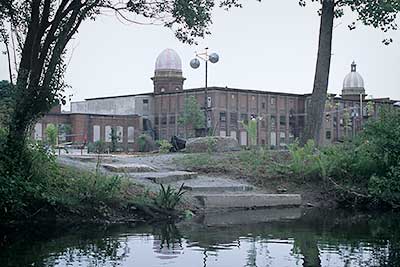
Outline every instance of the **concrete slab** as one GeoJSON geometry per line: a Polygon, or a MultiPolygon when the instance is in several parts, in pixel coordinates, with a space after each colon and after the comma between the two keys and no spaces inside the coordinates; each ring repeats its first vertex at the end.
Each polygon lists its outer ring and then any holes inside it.
{"type": "Polygon", "coordinates": [[[238,210],[218,212],[210,212],[206,213],[199,217],[195,218],[195,222],[210,226],[242,225],[253,224],[261,223],[284,220],[291,220],[300,218],[302,214],[302,210],[300,208],[292,207],[290,208],[270,208],[264,209],[242,210],[238,210]]]}
{"type": "Polygon", "coordinates": [[[155,183],[160,184],[164,184],[196,178],[198,174],[196,172],[176,171],[167,171],[165,172],[144,173],[133,175],[134,179],[135,178],[149,179],[155,183]]]}
{"type": "Polygon", "coordinates": [[[116,172],[120,173],[124,172],[125,173],[130,173],[150,172],[154,172],[158,171],[154,168],[150,166],[143,164],[102,164],[102,167],[112,172],[116,172]]]}
{"type": "Polygon", "coordinates": [[[234,192],[240,192],[249,191],[253,190],[253,186],[241,181],[230,179],[226,177],[219,177],[204,175],[199,175],[197,179],[193,179],[185,183],[185,189],[193,193],[211,193],[234,192]]]}
{"type": "Polygon", "coordinates": [[[280,207],[301,206],[301,196],[298,194],[274,194],[252,193],[227,193],[225,194],[201,194],[195,196],[199,201],[205,209],[218,209],[241,208],[251,208],[274,207],[280,207]]]}

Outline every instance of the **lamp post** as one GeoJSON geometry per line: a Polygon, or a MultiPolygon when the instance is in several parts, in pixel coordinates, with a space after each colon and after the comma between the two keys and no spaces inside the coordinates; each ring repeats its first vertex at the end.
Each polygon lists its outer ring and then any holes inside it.
{"type": "Polygon", "coordinates": [[[196,57],[190,61],[190,66],[194,69],[195,69],[199,68],[200,64],[200,60],[199,59],[203,60],[205,63],[205,97],[204,102],[205,122],[205,133],[207,136],[208,132],[208,124],[209,118],[208,113],[209,109],[208,100],[208,62],[215,63],[219,62],[219,55],[215,53],[208,54],[208,48],[205,48],[205,51],[201,53],[196,53],[196,57]]]}

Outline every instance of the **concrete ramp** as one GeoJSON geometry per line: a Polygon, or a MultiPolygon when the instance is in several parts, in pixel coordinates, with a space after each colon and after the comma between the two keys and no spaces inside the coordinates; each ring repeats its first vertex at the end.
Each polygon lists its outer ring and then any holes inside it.
{"type": "Polygon", "coordinates": [[[243,209],[256,208],[279,207],[293,207],[301,205],[301,196],[298,194],[274,194],[252,193],[227,193],[223,194],[203,194],[195,196],[201,204],[205,209],[230,209],[234,208],[243,209]]]}

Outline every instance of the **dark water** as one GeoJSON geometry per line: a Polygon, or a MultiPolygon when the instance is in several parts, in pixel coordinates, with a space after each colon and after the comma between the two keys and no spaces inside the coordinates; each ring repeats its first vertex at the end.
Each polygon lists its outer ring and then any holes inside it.
{"type": "Polygon", "coordinates": [[[381,266],[400,266],[400,214],[390,213],[373,215],[336,211],[325,211],[289,209],[290,210],[277,210],[222,213],[196,218],[196,222],[182,222],[177,224],[127,225],[119,225],[106,227],[90,226],[80,226],[64,228],[60,226],[26,227],[17,233],[3,233],[0,237],[0,266],[80,266],[84,267],[99,266],[147,266],[151,267],[164,266],[189,267],[204,266],[259,266],[381,266]]]}

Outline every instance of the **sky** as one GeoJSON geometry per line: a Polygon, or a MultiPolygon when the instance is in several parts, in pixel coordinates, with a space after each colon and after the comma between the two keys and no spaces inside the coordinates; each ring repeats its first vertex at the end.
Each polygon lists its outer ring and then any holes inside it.
{"type": "MultiPolygon", "coordinates": [[[[172,30],[160,26],[152,25],[123,24],[113,15],[101,16],[94,21],[86,21],[69,45],[68,67],[65,79],[71,87],[64,93],[71,96],[72,101],[80,101],[88,98],[152,92],[153,88],[151,78],[154,74],[154,67],[157,56],[166,48],[173,48],[182,58],[183,74],[187,79],[183,88],[204,87],[204,65],[195,70],[190,68],[189,63],[196,52],[202,52],[205,47],[209,47],[209,51],[218,53],[221,61],[209,67],[209,86],[216,86],[290,93],[311,93],[315,70],[320,18],[317,14],[318,4],[310,4],[304,8],[300,7],[297,0],[287,1],[247,0],[242,9],[234,9],[227,12],[221,9],[215,9],[211,30],[212,34],[204,39],[198,39],[198,45],[183,44],[175,38],[172,30]]],[[[355,19],[354,15],[347,9],[345,17],[335,20],[329,89],[330,93],[340,94],[344,77],[350,70],[350,66],[353,60],[357,62],[357,71],[363,76],[367,94],[374,97],[389,97],[393,99],[400,99],[400,30],[387,35],[370,27],[359,25],[356,30],[350,31],[347,26],[355,19]],[[382,45],[382,40],[390,36],[395,42],[388,46],[382,45]]],[[[0,54],[0,80],[8,79],[8,73],[6,55],[0,54]]],[[[68,110],[68,104],[64,109],[68,110]]]]}

